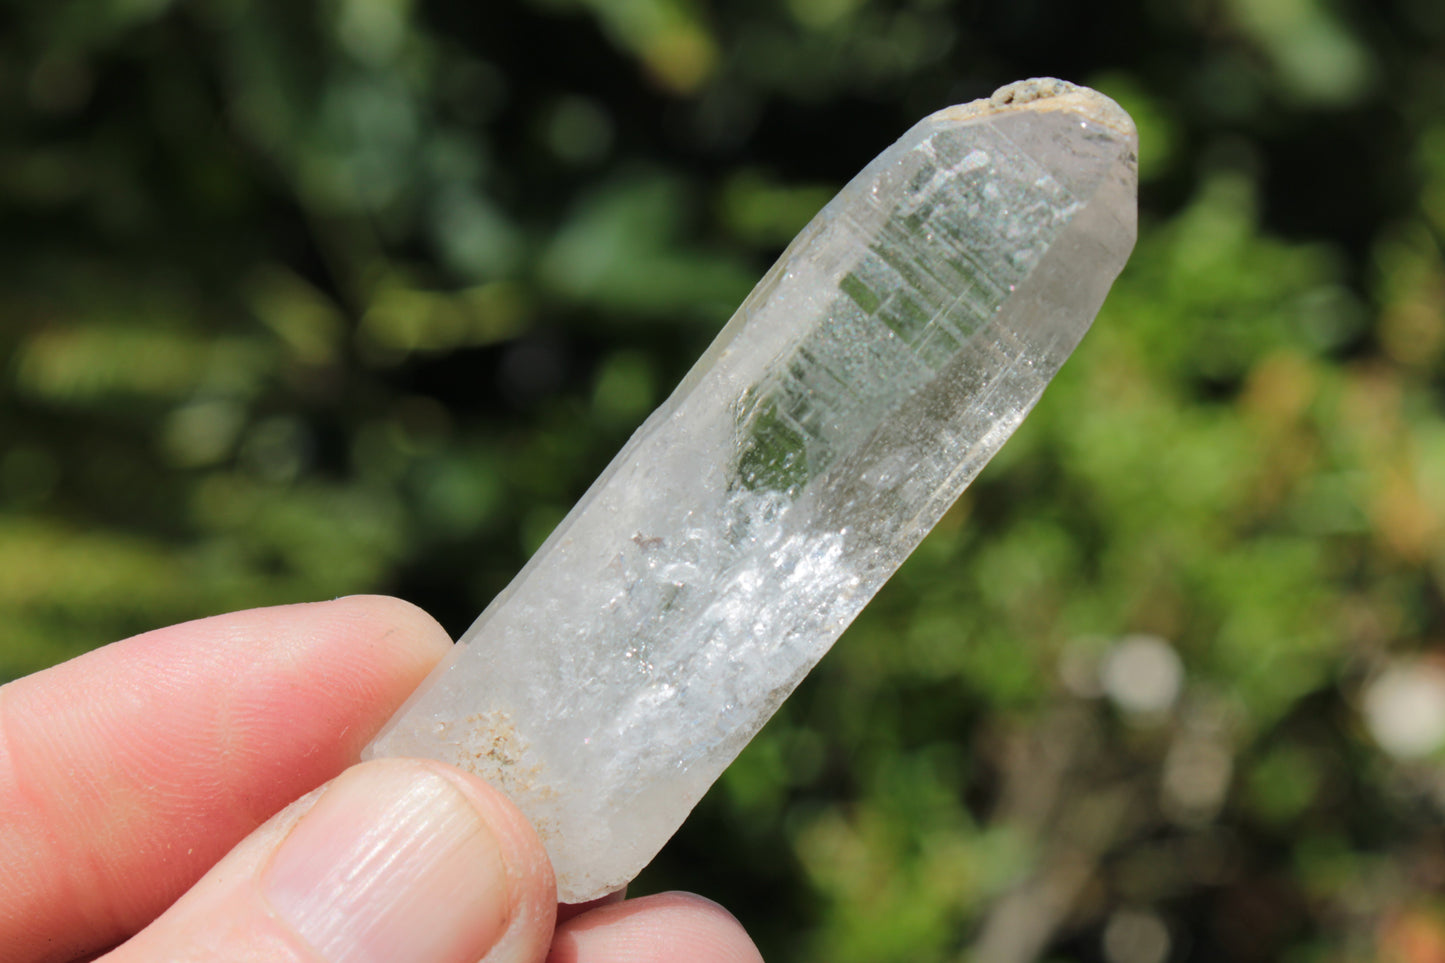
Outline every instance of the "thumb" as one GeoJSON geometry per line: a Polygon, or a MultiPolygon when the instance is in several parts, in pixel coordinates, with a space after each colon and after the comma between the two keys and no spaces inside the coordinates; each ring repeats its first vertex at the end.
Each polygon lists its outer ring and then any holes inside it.
{"type": "Polygon", "coordinates": [[[360,764],[286,809],[246,839],[161,917],[105,959],[111,963],[157,959],[262,960],[272,963],[381,963],[404,959],[418,963],[519,963],[541,959],[547,951],[555,916],[555,888],[549,863],[533,830],[509,802],[479,780],[435,762],[393,759],[360,764]]]}

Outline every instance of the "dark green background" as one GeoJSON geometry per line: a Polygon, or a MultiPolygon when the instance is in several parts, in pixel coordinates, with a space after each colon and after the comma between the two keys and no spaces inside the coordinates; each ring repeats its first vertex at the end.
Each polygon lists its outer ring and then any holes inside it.
{"type": "Polygon", "coordinates": [[[459,633],[536,546],[651,407],[662,399],[790,237],[848,177],[925,113],[1027,75],[1057,75],[1099,87],[1132,111],[1142,133],[1140,243],[1093,331],[1013,441],[710,795],[638,888],[691,887],[728,904],[774,960],[1439,960],[1445,952],[1445,768],[1438,747],[1445,730],[1445,7],[1433,0],[1028,0],[992,4],[918,0],[511,0],[331,0],[315,3],[101,0],[0,6],[0,680],[139,630],[240,607],[379,590],[414,599],[459,633]],[[1183,666],[1182,689],[1150,710],[1120,694],[1117,670],[1141,650],[1183,666]]]}

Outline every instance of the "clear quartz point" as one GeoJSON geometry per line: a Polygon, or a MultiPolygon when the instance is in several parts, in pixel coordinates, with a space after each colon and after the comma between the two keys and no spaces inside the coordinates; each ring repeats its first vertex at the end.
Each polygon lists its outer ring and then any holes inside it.
{"type": "Polygon", "coordinates": [[[649,417],[517,577],[492,603],[368,748],[366,756],[426,756],[467,768],[503,791],[527,814],[548,848],[562,901],[582,902],[622,887],[650,861],[706,791],[1020,423],[1085,332],[1135,243],[1137,137],[1131,119],[1107,97],[1061,81],[1037,78],[1004,87],[990,98],[933,113],[872,161],[804,228],[666,402],[649,417]]]}

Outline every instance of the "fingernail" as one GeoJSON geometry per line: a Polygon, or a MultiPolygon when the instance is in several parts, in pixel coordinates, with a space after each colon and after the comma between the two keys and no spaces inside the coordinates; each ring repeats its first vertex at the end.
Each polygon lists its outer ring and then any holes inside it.
{"type": "Polygon", "coordinates": [[[361,765],[338,778],[296,825],[275,856],[261,885],[275,913],[329,963],[392,963],[397,960],[428,961],[477,960],[486,954],[506,929],[510,908],[506,872],[496,839],[466,797],[443,776],[420,762],[393,760],[361,765]]]}

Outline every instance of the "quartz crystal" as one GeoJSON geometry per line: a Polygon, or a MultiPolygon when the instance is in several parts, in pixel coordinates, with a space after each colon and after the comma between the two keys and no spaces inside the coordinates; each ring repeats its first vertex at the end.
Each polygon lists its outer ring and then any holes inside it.
{"type": "Polygon", "coordinates": [[[644,423],[556,530],[369,747],[367,756],[430,756],[474,772],[507,794],[528,816],[549,850],[563,901],[585,901],[623,886],[654,856],[709,787],[1020,423],[1086,330],[1134,245],[1137,135],[1127,113],[1094,91],[1045,78],[1012,84],[987,99],[933,113],[870,163],[800,233],[666,402],[644,423]]]}

